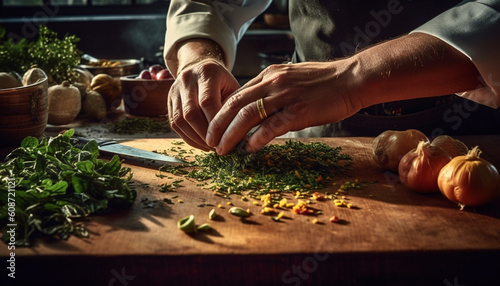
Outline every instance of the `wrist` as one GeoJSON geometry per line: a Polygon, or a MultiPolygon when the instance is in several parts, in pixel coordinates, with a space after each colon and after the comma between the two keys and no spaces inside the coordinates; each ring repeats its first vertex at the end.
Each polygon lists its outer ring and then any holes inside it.
{"type": "Polygon", "coordinates": [[[219,63],[225,66],[224,55],[223,51],[218,44],[211,40],[207,39],[191,39],[185,41],[179,42],[176,47],[177,51],[178,67],[174,74],[177,75],[183,70],[190,66],[191,66],[204,60],[210,59],[219,63]]]}

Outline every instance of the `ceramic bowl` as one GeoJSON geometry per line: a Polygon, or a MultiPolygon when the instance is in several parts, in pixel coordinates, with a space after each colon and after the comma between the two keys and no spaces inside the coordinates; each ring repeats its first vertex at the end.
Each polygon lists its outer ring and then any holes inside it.
{"type": "Polygon", "coordinates": [[[0,89],[0,135],[1,133],[0,145],[5,146],[9,146],[18,145],[24,137],[31,136],[39,138],[43,135],[47,124],[48,116],[48,79],[45,75],[45,78],[33,84],[14,88],[4,89],[0,89]]]}
{"type": "Polygon", "coordinates": [[[175,80],[173,79],[158,80],[146,79],[138,79],[136,75],[129,76],[121,77],[120,79],[122,87],[122,97],[126,112],[132,115],[145,116],[162,116],[167,114],[167,99],[170,88],[175,80]]]}

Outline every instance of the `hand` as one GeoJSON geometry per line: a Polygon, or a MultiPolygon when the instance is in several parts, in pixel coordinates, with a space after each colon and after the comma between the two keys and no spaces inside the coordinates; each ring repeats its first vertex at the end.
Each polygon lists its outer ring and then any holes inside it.
{"type": "Polygon", "coordinates": [[[168,98],[168,112],[172,128],[189,144],[194,147],[207,151],[211,149],[205,142],[207,128],[210,122],[222,106],[223,103],[233,91],[241,87],[236,80],[226,68],[219,62],[213,59],[207,58],[186,67],[178,74],[176,79],[170,90],[168,98]]]}
{"type": "Polygon", "coordinates": [[[260,124],[259,128],[248,139],[246,146],[246,151],[255,152],[276,137],[291,131],[296,131],[304,128],[338,121],[350,116],[360,110],[362,105],[359,99],[351,95],[354,80],[352,76],[355,65],[345,61],[317,63],[313,62],[296,64],[272,65],[246,84],[226,101],[217,114],[209,124],[206,142],[211,146],[216,147],[217,154],[225,155],[242,140],[252,128],[260,124]],[[262,97],[268,118],[261,120],[256,101],[262,97]]]}

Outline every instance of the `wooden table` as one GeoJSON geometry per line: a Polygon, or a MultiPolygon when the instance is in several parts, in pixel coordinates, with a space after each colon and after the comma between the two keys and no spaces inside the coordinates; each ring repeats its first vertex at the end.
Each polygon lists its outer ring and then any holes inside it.
{"type": "MultiPolygon", "coordinates": [[[[172,193],[159,192],[160,184],[174,180],[156,176],[158,169],[145,166],[132,165],[139,195],[132,208],[114,214],[91,217],[87,225],[91,236],[87,239],[71,237],[67,242],[49,238],[37,240],[32,248],[16,248],[16,282],[20,285],[26,283],[57,283],[64,281],[63,285],[329,285],[498,285],[500,264],[500,199],[477,209],[467,208],[462,211],[439,193],[427,195],[415,193],[399,183],[395,174],[377,168],[371,156],[372,138],[353,138],[303,139],[303,141],[321,141],[333,146],[341,146],[344,152],[352,156],[354,162],[353,179],[376,182],[360,190],[350,190],[344,195],[357,209],[335,207],[332,201],[316,202],[314,206],[325,214],[317,216],[297,215],[288,210],[282,222],[274,222],[270,217],[259,213],[262,207],[253,205],[252,200],[242,201],[238,195],[231,198],[233,205],[251,209],[253,215],[244,223],[228,212],[227,200],[197,186],[196,182],[184,180],[183,187],[172,193]],[[198,225],[207,222],[213,226],[213,231],[189,235],[177,229],[177,220],[193,214],[198,225]],[[208,212],[215,207],[218,215],[218,220],[208,220],[208,212]],[[335,214],[344,223],[332,223],[327,220],[335,214]],[[172,199],[173,205],[163,202],[164,197],[172,199]],[[314,218],[320,221],[316,224],[311,223],[314,218]]],[[[477,136],[460,138],[469,146],[479,145],[483,151],[482,157],[490,161],[500,170],[500,136],[477,136]]],[[[128,140],[122,144],[150,150],[170,150],[175,139],[154,139],[128,140]]],[[[10,252],[5,245],[0,248],[3,280],[6,275],[6,259],[10,252]]],[[[326,191],[335,192],[339,187],[331,185],[326,191]]]]}

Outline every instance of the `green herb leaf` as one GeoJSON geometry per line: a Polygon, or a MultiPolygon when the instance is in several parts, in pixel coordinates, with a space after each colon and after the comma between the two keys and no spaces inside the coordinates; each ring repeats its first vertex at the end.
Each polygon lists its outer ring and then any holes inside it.
{"type": "MultiPolygon", "coordinates": [[[[32,235],[38,233],[57,236],[62,239],[66,239],[71,235],[86,237],[88,233],[82,224],[74,219],[116,207],[128,207],[136,200],[137,192],[129,187],[132,177],[131,168],[122,167],[120,159],[116,156],[109,162],[99,159],[99,154],[95,142],[89,142],[81,150],[75,147],[74,130],[70,130],[62,134],[41,141],[28,137],[23,140],[20,147],[12,151],[0,165],[0,222],[0,226],[4,231],[8,230],[7,224],[16,222],[16,246],[29,246],[32,235]],[[9,182],[15,181],[15,216],[13,221],[9,215],[8,200],[11,191],[9,182]]],[[[3,239],[6,243],[10,236],[4,235],[3,239]]]]}

